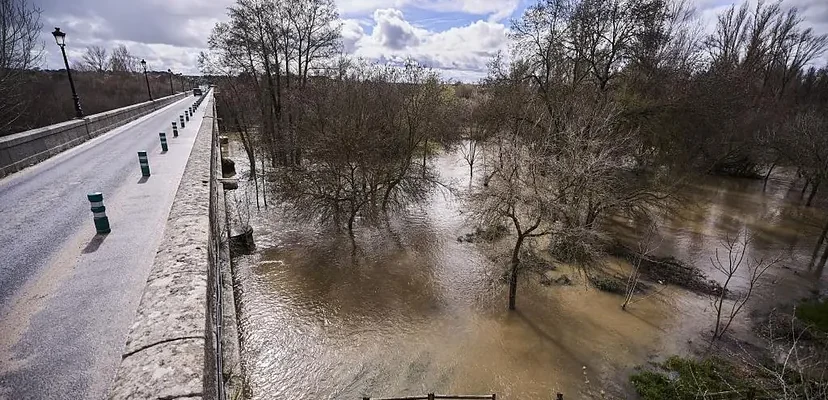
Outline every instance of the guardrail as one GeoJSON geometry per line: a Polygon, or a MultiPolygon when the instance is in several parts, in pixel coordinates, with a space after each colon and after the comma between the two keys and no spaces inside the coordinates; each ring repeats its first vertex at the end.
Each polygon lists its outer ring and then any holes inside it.
{"type": "Polygon", "coordinates": [[[192,92],[184,92],[158,99],[88,116],[82,119],[73,120],[22,132],[0,138],[0,178],[47,159],[59,153],[100,135],[119,126],[123,125],[179,100],[188,97],[192,92]]]}

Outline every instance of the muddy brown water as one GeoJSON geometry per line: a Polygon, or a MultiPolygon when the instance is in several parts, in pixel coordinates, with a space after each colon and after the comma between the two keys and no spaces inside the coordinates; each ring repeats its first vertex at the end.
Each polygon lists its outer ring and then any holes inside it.
{"type": "MultiPolygon", "coordinates": [[[[585,285],[581,276],[563,266],[559,270],[575,280],[572,286],[542,286],[536,273],[521,276],[516,312],[507,312],[507,287],[498,280],[505,266],[492,256],[508,251],[504,246],[461,243],[456,238],[470,231],[459,200],[445,192],[435,192],[430,202],[379,228],[360,228],[354,242],[345,234],[337,234],[306,224],[290,223],[273,210],[252,213],[258,250],[254,255],[236,257],[236,286],[238,290],[243,364],[250,393],[254,399],[358,399],[364,396],[397,396],[429,393],[474,394],[497,393],[499,399],[552,399],[558,391],[570,399],[630,397],[628,376],[635,366],[673,354],[685,354],[702,332],[709,330],[713,319],[708,299],[679,288],[655,285],[655,294],[639,298],[626,313],[620,309],[621,296],[600,292],[585,285]]],[[[768,276],[774,282],[761,289],[755,308],[766,307],[806,295],[810,284],[796,272],[806,265],[824,215],[798,205],[798,193],[786,179],[772,179],[763,195],[760,181],[708,178],[686,189],[687,201],[681,212],[660,218],[658,253],[694,263],[717,279],[707,262],[724,236],[746,230],[755,236],[747,251],[749,257],[768,257],[783,254],[786,258],[768,276]]],[[[468,167],[460,156],[448,154],[435,161],[444,181],[453,181],[459,187],[468,187],[468,167]]],[[[641,229],[624,221],[616,221],[619,234],[634,238],[641,229]]],[[[735,329],[747,331],[747,315],[737,321],[735,329]]],[[[624,270],[624,263],[610,259],[607,263],[624,270]]],[[[243,190],[232,195],[241,199],[243,190]]]]}

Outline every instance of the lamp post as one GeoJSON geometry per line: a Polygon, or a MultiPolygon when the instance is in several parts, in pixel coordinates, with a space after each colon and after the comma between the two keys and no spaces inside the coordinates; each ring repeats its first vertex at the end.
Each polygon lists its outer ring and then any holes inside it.
{"type": "Polygon", "coordinates": [[[146,84],[149,98],[150,101],[154,100],[153,99],[148,79],[147,71],[146,66],[146,62],[143,58],[140,62],[142,66],[145,77],[146,84]]]}
{"type": "Polygon", "coordinates": [[[70,85],[72,91],[72,95],[76,116],[76,118],[80,119],[84,117],[79,98],[76,91],[69,66],[67,58],[65,51],[65,38],[66,34],[56,27],[54,32],[52,32],[57,44],[61,49],[62,54],[70,85]]]}
{"type": "Polygon", "coordinates": [[[168,70],[170,81],[171,96],[175,94],[173,84],[173,74],[171,70],[172,69],[168,69],[168,70]]]}

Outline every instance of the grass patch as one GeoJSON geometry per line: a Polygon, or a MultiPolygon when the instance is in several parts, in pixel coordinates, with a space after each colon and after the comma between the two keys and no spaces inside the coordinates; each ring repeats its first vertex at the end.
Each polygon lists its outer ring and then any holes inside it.
{"type": "Polygon", "coordinates": [[[677,356],[673,356],[659,366],[660,371],[643,371],[633,374],[630,379],[635,389],[643,400],[660,400],[664,399],[691,400],[699,399],[701,395],[713,396],[717,399],[744,399],[749,392],[753,389],[749,382],[740,378],[737,369],[725,360],[718,358],[712,358],[701,360],[686,359],[677,356]]]}
{"type": "Polygon", "coordinates": [[[824,333],[828,333],[828,302],[824,301],[818,301],[814,300],[810,301],[804,302],[797,307],[796,312],[796,317],[805,323],[813,327],[814,329],[824,333]]]}

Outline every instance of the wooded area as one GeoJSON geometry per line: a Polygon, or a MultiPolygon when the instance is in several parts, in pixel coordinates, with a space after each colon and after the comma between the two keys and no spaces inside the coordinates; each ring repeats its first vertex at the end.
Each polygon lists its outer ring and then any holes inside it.
{"type": "Polygon", "coordinates": [[[204,71],[220,78],[219,108],[226,128],[240,133],[255,179],[266,187],[266,194],[287,205],[296,217],[347,226],[381,220],[383,214],[419,201],[438,183],[428,161],[436,144],[446,148],[461,146],[473,174],[476,159],[489,152],[483,183],[469,199],[469,208],[483,224],[509,223],[516,232],[511,281],[516,282],[520,251],[525,239],[549,235],[555,256],[586,265],[598,257],[608,235],[596,222],[609,215],[643,218],[665,205],[688,175],[709,173],[766,178],[778,164],[797,167],[810,206],[828,172],[824,156],[825,109],[828,104],[828,71],[820,63],[828,38],[803,25],[799,12],[776,3],[742,4],[720,14],[713,34],[701,35],[698,19],[688,3],[677,1],[578,1],[548,0],[530,7],[512,26],[513,50],[491,61],[489,78],[460,94],[413,60],[404,65],[377,65],[339,55],[339,28],[335,5],[329,0],[297,0],[281,2],[240,0],[230,10],[230,22],[217,24],[210,41],[211,52],[200,57],[204,71]]]}
{"type": "MultiPolygon", "coordinates": [[[[54,71],[26,71],[20,74],[19,90],[28,93],[23,101],[26,105],[13,120],[6,122],[6,128],[0,131],[0,135],[7,135],[70,120],[75,116],[69,84],[65,69],[54,71]]],[[[115,109],[147,101],[149,100],[143,73],[126,73],[122,74],[74,71],[72,74],[84,112],[88,115],[115,109]]],[[[169,77],[167,73],[149,73],[149,81],[154,99],[171,95],[169,77]]],[[[177,81],[174,88],[177,92],[181,90],[181,84],[177,81]]]]}

